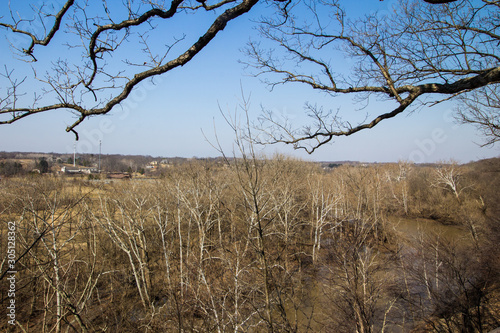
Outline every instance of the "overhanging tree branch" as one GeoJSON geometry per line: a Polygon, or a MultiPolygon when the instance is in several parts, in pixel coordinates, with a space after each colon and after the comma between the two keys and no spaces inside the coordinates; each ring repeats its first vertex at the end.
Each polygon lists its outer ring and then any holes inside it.
{"type": "MultiPolygon", "coordinates": [[[[93,31],[85,18],[78,17],[83,21],[73,22],[71,27],[83,41],[88,38],[87,54],[89,62],[78,65],[74,71],[67,62],[56,62],[54,69],[55,75],[39,81],[49,85],[51,91],[60,102],[50,103],[44,106],[37,106],[41,100],[37,97],[31,107],[19,107],[21,94],[21,83],[11,85],[9,92],[9,97],[0,100],[0,116],[8,117],[0,120],[0,124],[9,124],[33,114],[61,109],[74,111],[79,117],[77,121],[67,127],[66,131],[76,133],[74,128],[89,116],[106,114],[114,107],[126,99],[137,85],[145,80],[165,73],[187,63],[215,38],[217,34],[225,28],[230,21],[248,12],[259,0],[225,0],[212,4],[204,2],[202,6],[192,7],[190,2],[179,0],[173,0],[167,10],[160,8],[154,8],[142,14],[135,13],[129,13],[130,18],[117,23],[112,21],[108,24],[94,24],[93,31]],[[131,73],[129,77],[107,72],[104,56],[112,54],[130,36],[132,27],[138,29],[147,24],[151,24],[151,19],[158,18],[162,20],[169,19],[183,11],[190,10],[199,10],[210,11],[230,6],[219,14],[205,32],[180,55],[164,63],[158,62],[151,68],[131,73]],[[85,101],[85,92],[90,92],[93,98],[94,106],[89,106],[85,101]],[[110,98],[97,93],[106,89],[116,93],[110,98]],[[116,33],[124,33],[122,38],[117,37],[116,33]],[[103,80],[110,82],[103,86],[103,80]]],[[[54,27],[44,41],[38,41],[32,34],[33,44],[28,49],[32,53],[34,44],[46,45],[58,30],[63,16],[74,2],[69,0],[57,15],[54,27]]],[[[13,25],[3,24],[16,33],[29,34],[29,32],[18,30],[13,25]]],[[[11,70],[9,77],[11,83],[15,81],[11,70]]],[[[76,20],[79,13],[75,13],[72,20],[76,20]]],[[[84,9],[76,8],[83,11],[82,17],[86,15],[84,9]]],[[[147,39],[140,35],[144,43],[147,39]]],[[[108,18],[110,11],[106,8],[108,18]]],[[[106,20],[103,16],[98,20],[106,20]]],[[[166,52],[171,51],[168,46],[166,52]]]]}
{"type": "Polygon", "coordinates": [[[32,57],[35,62],[36,60],[33,54],[34,47],[37,45],[47,46],[50,42],[56,33],[60,28],[62,19],[67,12],[74,3],[74,0],[68,0],[63,6],[59,12],[55,16],[55,20],[51,29],[47,35],[42,39],[37,38],[34,34],[26,30],[19,29],[17,28],[19,21],[15,22],[15,24],[9,24],[1,22],[0,21],[0,25],[9,29],[13,32],[23,34],[29,36],[31,39],[31,43],[27,49],[23,49],[24,53],[32,57]]]}
{"type": "MultiPolygon", "coordinates": [[[[500,28],[495,21],[500,7],[496,1],[415,0],[411,2],[402,1],[391,15],[372,13],[360,19],[350,20],[338,1],[313,1],[299,2],[274,0],[277,17],[262,20],[261,35],[279,46],[275,53],[262,50],[256,42],[249,45],[248,54],[254,61],[250,63],[271,87],[292,82],[304,84],[332,95],[353,95],[359,100],[372,96],[395,103],[387,107],[387,111],[369,115],[369,121],[353,125],[338,112],[329,120],[320,112],[309,109],[317,126],[304,126],[302,137],[286,123],[278,125],[271,116],[269,123],[286,132],[269,136],[269,142],[285,142],[295,144],[313,139],[316,147],[332,140],[334,135],[351,135],[363,129],[372,128],[383,120],[391,118],[415,106],[420,96],[459,95],[465,92],[498,83],[500,28]],[[346,58],[352,60],[350,68],[343,63],[346,58]]],[[[31,115],[63,109],[71,111],[79,118],[65,129],[78,135],[75,128],[90,116],[106,114],[130,97],[131,92],[142,82],[168,72],[189,62],[224,29],[229,22],[250,11],[259,0],[240,0],[202,1],[172,0],[163,4],[149,1],[147,11],[137,2],[127,2],[125,18],[106,3],[97,5],[90,3],[84,6],[77,1],[67,0],[56,14],[38,14],[45,37],[36,37],[37,22],[31,19],[15,18],[11,8],[11,22],[0,23],[14,35],[24,35],[32,40],[27,48],[12,45],[34,60],[35,45],[54,47],[54,35],[73,33],[77,38],[68,37],[65,45],[67,52],[56,49],[57,56],[45,62],[45,66],[32,62],[33,76],[16,77],[17,71],[7,68],[3,77],[6,84],[0,100],[0,124],[10,124],[31,115]],[[155,25],[187,13],[217,12],[217,16],[208,27],[193,40],[173,35],[166,45],[147,44],[149,35],[160,31],[162,41],[166,41],[165,30],[155,25]],[[128,59],[125,46],[144,45],[142,51],[146,59],[128,59]],[[46,17],[54,18],[49,30],[43,21],[46,17]],[[184,47],[177,55],[171,56],[173,46],[177,49],[184,47]],[[112,67],[119,58],[126,66],[112,67]]]]}
{"type": "Polygon", "coordinates": [[[271,88],[292,82],[306,85],[316,90],[326,92],[334,98],[340,95],[350,95],[359,100],[366,100],[373,95],[388,103],[387,112],[369,111],[367,120],[352,126],[348,114],[324,112],[322,108],[307,106],[307,112],[314,124],[295,129],[287,120],[277,119],[271,112],[265,112],[257,126],[262,132],[259,143],[287,143],[311,153],[337,136],[348,136],[374,127],[381,122],[418,106],[420,97],[426,96],[439,100],[451,100],[465,93],[489,86],[495,87],[500,83],[499,26],[492,17],[498,15],[499,5],[485,0],[479,3],[469,1],[440,1],[449,4],[441,6],[423,5],[417,1],[409,2],[401,1],[392,14],[381,17],[376,12],[357,20],[348,20],[346,13],[337,2],[303,6],[318,18],[316,23],[298,24],[305,8],[300,8],[300,16],[289,11],[281,15],[291,17],[288,24],[276,24],[280,19],[262,20],[260,28],[261,35],[279,47],[270,51],[261,48],[259,43],[251,42],[246,50],[250,60],[246,64],[258,70],[254,74],[262,78],[271,88]],[[329,11],[328,19],[317,13],[329,11]],[[345,59],[351,60],[349,68],[345,65],[345,59]]]}

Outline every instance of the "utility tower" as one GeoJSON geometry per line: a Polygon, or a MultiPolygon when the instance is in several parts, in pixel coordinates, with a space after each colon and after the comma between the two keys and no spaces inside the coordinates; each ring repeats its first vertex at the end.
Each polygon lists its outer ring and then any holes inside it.
{"type": "Polygon", "coordinates": [[[102,172],[101,171],[101,147],[102,143],[100,139],[99,142],[99,152],[98,167],[98,173],[102,172]]]}

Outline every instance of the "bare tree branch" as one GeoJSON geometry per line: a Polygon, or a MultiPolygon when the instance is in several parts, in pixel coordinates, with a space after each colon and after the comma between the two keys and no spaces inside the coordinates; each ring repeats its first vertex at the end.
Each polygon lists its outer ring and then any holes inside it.
{"type": "Polygon", "coordinates": [[[295,129],[287,122],[283,123],[268,113],[264,114],[258,127],[263,133],[260,143],[287,143],[311,153],[337,136],[348,136],[365,129],[373,128],[382,121],[419,106],[419,100],[426,96],[440,100],[451,100],[464,93],[490,86],[495,87],[500,81],[499,27],[494,18],[500,14],[498,3],[485,0],[478,3],[467,1],[438,1],[430,3],[450,3],[442,6],[424,5],[418,1],[408,2],[401,1],[392,14],[381,16],[375,13],[356,20],[349,20],[346,13],[338,2],[311,2],[305,6],[294,8],[298,13],[288,10],[281,15],[288,18],[287,24],[279,24],[283,18],[263,20],[260,27],[260,34],[278,47],[271,50],[261,49],[259,42],[250,42],[246,51],[249,58],[247,65],[256,69],[254,73],[272,88],[293,82],[303,84],[317,90],[326,92],[334,98],[340,95],[352,95],[355,99],[364,100],[372,96],[389,102],[386,112],[372,111],[368,121],[352,125],[347,115],[324,113],[318,109],[308,113],[314,124],[295,129]],[[300,23],[305,10],[310,11],[309,15],[317,18],[315,22],[300,23]],[[347,58],[352,62],[348,67],[344,63],[347,58]],[[319,12],[329,14],[327,18],[319,12]]]}
{"type": "MultiPolygon", "coordinates": [[[[225,0],[211,4],[204,0],[200,6],[192,6],[191,1],[173,0],[167,10],[153,4],[154,8],[140,14],[140,7],[134,8],[132,3],[128,6],[129,18],[118,22],[114,21],[107,6],[103,7],[107,14],[93,18],[87,17],[87,9],[76,5],[67,30],[77,34],[84,43],[85,57],[82,64],[72,63],[72,61],[59,60],[53,63],[53,70],[47,73],[45,78],[38,77],[35,72],[34,79],[48,87],[44,92],[52,95],[59,101],[41,106],[36,105],[42,102],[39,98],[35,99],[32,105],[21,107],[19,97],[22,91],[24,80],[16,80],[13,71],[6,70],[6,76],[11,86],[7,92],[7,96],[0,99],[0,116],[4,116],[0,124],[10,124],[33,114],[61,109],[74,111],[79,119],[67,127],[66,131],[76,133],[74,129],[84,120],[90,116],[106,114],[117,105],[126,99],[136,86],[145,80],[165,73],[187,63],[215,38],[218,33],[223,30],[230,21],[246,13],[256,4],[259,0],[225,0]],[[205,32],[179,55],[166,62],[166,56],[180,40],[174,36],[175,42],[166,48],[163,54],[154,55],[147,43],[147,35],[141,32],[155,19],[166,20],[185,11],[213,11],[224,7],[229,7],[218,15],[205,32]],[[108,72],[106,61],[118,48],[132,36],[132,29],[136,29],[141,43],[146,44],[143,51],[152,62],[144,62],[146,69],[125,59],[125,63],[141,69],[132,72],[129,68],[125,69],[123,74],[108,72]],[[90,93],[92,101],[85,97],[90,93]]],[[[30,36],[33,42],[26,52],[32,56],[34,44],[47,45],[59,29],[63,16],[73,4],[73,1],[68,1],[56,16],[54,27],[44,40],[39,40],[27,31],[17,29],[15,24],[2,24],[13,32],[30,36]]],[[[72,50],[77,46],[68,44],[72,50]]]]}
{"type": "Polygon", "coordinates": [[[485,139],[483,146],[492,145],[500,140],[500,95],[498,90],[499,86],[487,86],[483,88],[461,96],[460,99],[461,103],[457,106],[456,111],[457,111],[456,118],[460,123],[467,124],[474,124],[482,134],[485,139]]]}
{"type": "Polygon", "coordinates": [[[14,24],[9,24],[1,22],[0,21],[0,25],[9,29],[13,32],[23,34],[29,36],[31,39],[31,44],[27,49],[23,49],[24,53],[32,57],[34,61],[37,61],[33,54],[34,47],[37,45],[47,46],[50,42],[56,33],[60,28],[62,19],[67,12],[74,3],[74,0],[68,0],[63,6],[59,12],[54,16],[55,18],[54,24],[48,34],[42,39],[37,38],[34,34],[26,30],[18,29],[17,27],[19,22],[23,21],[18,21],[14,24]]]}
{"type": "MultiPolygon", "coordinates": [[[[381,17],[377,12],[356,20],[350,20],[338,1],[309,1],[303,2],[274,0],[270,2],[278,15],[262,21],[261,35],[279,46],[274,52],[261,49],[258,43],[252,42],[246,52],[253,61],[249,63],[270,87],[291,82],[304,84],[332,95],[354,95],[361,100],[373,95],[393,103],[385,111],[370,115],[369,121],[353,125],[338,114],[328,122],[318,113],[311,113],[318,127],[305,126],[303,133],[289,129],[282,135],[271,135],[269,142],[286,142],[301,147],[298,143],[312,139],[316,148],[340,135],[350,135],[377,125],[380,121],[391,118],[416,105],[421,96],[459,95],[463,92],[498,83],[500,58],[498,47],[500,39],[496,20],[500,6],[497,1],[416,0],[410,3],[402,1],[392,14],[381,17]],[[342,63],[342,59],[352,59],[351,68],[342,63]]],[[[9,37],[24,36],[11,45],[31,60],[33,75],[27,74],[21,68],[6,66],[2,79],[5,87],[0,96],[0,124],[10,124],[31,115],[63,109],[76,114],[77,119],[65,129],[78,135],[74,128],[91,116],[106,114],[129,97],[131,92],[142,82],[183,66],[204,49],[229,22],[250,11],[260,0],[185,0],[125,2],[120,9],[116,3],[83,3],[67,0],[58,10],[42,2],[39,8],[32,7],[35,19],[10,7],[10,18],[1,17],[0,26],[5,27],[9,37]],[[206,12],[217,13],[211,24],[192,41],[181,31],[166,38],[162,23],[185,14],[201,15],[206,12]],[[141,45],[142,57],[128,58],[126,47],[141,45]],[[54,54],[50,59],[45,55],[34,53],[37,45],[53,48],[54,54]],[[150,36],[157,32],[164,43],[151,42],[150,36]],[[24,37],[29,38],[29,46],[21,47],[24,37]],[[126,65],[112,69],[118,59],[126,65]],[[40,38],[38,31],[44,31],[44,36],[40,38]]],[[[289,128],[287,124],[276,124],[278,129],[289,128]]]]}
{"type": "Polygon", "coordinates": [[[458,0],[423,0],[426,2],[432,4],[442,4],[449,3],[457,1],[458,0]]]}

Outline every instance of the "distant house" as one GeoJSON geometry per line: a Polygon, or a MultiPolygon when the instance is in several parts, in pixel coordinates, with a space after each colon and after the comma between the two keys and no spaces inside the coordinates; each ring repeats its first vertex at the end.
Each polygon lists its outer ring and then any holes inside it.
{"type": "Polygon", "coordinates": [[[99,173],[99,171],[97,168],[91,167],[78,167],[64,166],[61,168],[61,172],[68,174],[84,174],[99,173]]]}
{"type": "Polygon", "coordinates": [[[172,163],[171,165],[168,159],[162,159],[160,162],[160,167],[163,168],[168,168],[172,167],[172,163]]]}
{"type": "Polygon", "coordinates": [[[73,167],[64,166],[61,168],[61,172],[64,173],[81,173],[79,168],[73,167]]]}
{"type": "Polygon", "coordinates": [[[158,169],[158,165],[159,165],[158,161],[152,161],[150,162],[149,163],[149,164],[145,166],[145,169],[151,170],[155,170],[158,169]]]}

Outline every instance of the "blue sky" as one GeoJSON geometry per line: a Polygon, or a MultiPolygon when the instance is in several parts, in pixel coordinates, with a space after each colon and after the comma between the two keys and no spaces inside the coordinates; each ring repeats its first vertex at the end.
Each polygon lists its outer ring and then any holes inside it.
{"type": "MultiPolygon", "coordinates": [[[[240,51],[246,44],[251,36],[257,36],[252,20],[257,18],[267,9],[262,7],[234,21],[205,49],[184,67],[175,69],[157,80],[157,84],[143,83],[123,106],[115,109],[108,115],[89,119],[79,126],[80,140],[77,144],[78,151],[84,153],[97,153],[99,148],[98,141],[102,140],[102,153],[139,154],[158,156],[206,157],[220,155],[206,140],[205,136],[214,141],[214,127],[225,151],[231,155],[234,137],[219,111],[234,113],[241,98],[241,92],[250,97],[250,116],[253,120],[260,114],[261,105],[276,112],[285,114],[298,125],[306,121],[303,109],[305,102],[317,103],[335,110],[339,105],[339,101],[301,85],[278,86],[272,92],[257,78],[251,76],[249,71],[239,61],[246,57],[240,51]]],[[[472,126],[455,125],[452,118],[453,103],[443,103],[431,108],[426,107],[410,115],[405,115],[383,122],[373,129],[347,138],[338,138],[333,144],[324,146],[311,155],[284,145],[271,145],[262,149],[269,154],[277,152],[293,155],[308,160],[326,161],[353,160],[372,162],[388,162],[401,160],[412,160],[416,162],[431,162],[452,159],[462,162],[500,156],[498,147],[482,148],[477,145],[483,141],[472,126]]],[[[0,151],[31,151],[69,153],[73,151],[74,135],[65,131],[66,126],[74,121],[74,116],[64,110],[29,117],[11,125],[0,125],[0,151]]],[[[189,23],[173,22],[171,28],[191,32],[201,31],[213,16],[200,20],[192,16],[189,23]]],[[[366,0],[363,7],[367,10],[387,10],[395,1],[381,1],[366,0]]],[[[4,51],[0,56],[2,65],[18,66],[9,53],[4,51]]],[[[0,48],[7,51],[8,45],[5,36],[5,30],[1,30],[0,48]]],[[[42,57],[52,57],[53,51],[38,49],[34,52],[42,57]]],[[[347,99],[341,99],[343,109],[350,111],[352,102],[347,99]]],[[[373,104],[374,109],[383,106],[378,104],[373,104]]],[[[5,4],[0,8],[5,11],[5,4]]]]}

